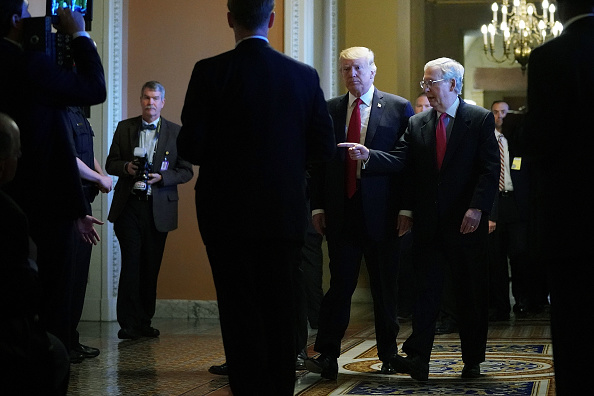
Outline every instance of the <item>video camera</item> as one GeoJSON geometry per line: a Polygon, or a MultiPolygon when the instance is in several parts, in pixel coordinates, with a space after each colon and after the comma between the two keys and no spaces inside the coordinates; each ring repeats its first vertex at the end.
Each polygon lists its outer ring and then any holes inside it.
{"type": "Polygon", "coordinates": [[[43,52],[55,60],[57,65],[68,68],[73,68],[73,62],[70,45],[72,37],[67,34],[53,31],[53,24],[59,25],[59,18],[57,14],[57,9],[61,7],[68,8],[80,12],[84,15],[85,23],[85,29],[90,31],[92,18],[93,0],[70,0],[66,1],[46,0],[46,16],[40,17],[24,18],[24,34],[25,32],[24,49],[43,52]]]}

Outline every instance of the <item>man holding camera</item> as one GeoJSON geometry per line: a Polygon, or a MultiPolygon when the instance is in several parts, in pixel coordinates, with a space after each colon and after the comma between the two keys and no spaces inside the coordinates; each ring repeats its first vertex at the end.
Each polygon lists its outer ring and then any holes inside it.
{"type": "Polygon", "coordinates": [[[72,135],[66,124],[66,105],[87,106],[102,103],[106,97],[105,80],[100,58],[93,41],[89,37],[82,14],[63,7],[58,9],[59,22],[57,30],[72,37],[70,45],[72,58],[76,64],[76,71],[57,65],[55,60],[44,52],[27,49],[32,38],[52,38],[34,30],[41,18],[30,18],[27,0],[3,0],[0,4],[0,81],[4,93],[0,98],[0,110],[15,120],[21,132],[22,154],[14,179],[2,187],[26,214],[30,227],[30,235],[37,248],[36,260],[43,294],[42,299],[44,306],[40,313],[40,318],[50,332],[60,339],[70,349],[70,334],[73,258],[74,241],[79,237],[88,243],[97,243],[99,236],[93,225],[102,223],[91,216],[90,206],[85,203],[72,135]]]}
{"type": "Polygon", "coordinates": [[[121,266],[117,304],[117,318],[121,328],[117,335],[121,339],[137,339],[141,337],[158,337],[161,332],[150,325],[155,312],[157,280],[168,232],[177,228],[178,212],[178,194],[177,185],[189,181],[193,175],[192,165],[178,157],[176,143],[180,126],[161,117],[160,113],[165,103],[165,89],[158,81],[149,81],[143,85],[140,98],[142,115],[119,122],[113,138],[105,168],[108,173],[119,177],[108,218],[114,225],[114,230],[120,244],[121,254],[121,266]],[[145,163],[148,169],[146,180],[141,180],[145,163]]]}

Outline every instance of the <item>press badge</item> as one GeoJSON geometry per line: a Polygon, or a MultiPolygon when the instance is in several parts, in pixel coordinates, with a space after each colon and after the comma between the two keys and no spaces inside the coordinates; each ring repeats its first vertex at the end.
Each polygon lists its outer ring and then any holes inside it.
{"type": "Polygon", "coordinates": [[[512,170],[520,170],[521,168],[521,164],[522,158],[520,157],[514,157],[511,167],[512,170]]]}
{"type": "Polygon", "coordinates": [[[170,152],[166,151],[164,159],[162,162],[160,171],[164,171],[168,170],[169,163],[167,157],[167,156],[169,153],[170,152]]]}

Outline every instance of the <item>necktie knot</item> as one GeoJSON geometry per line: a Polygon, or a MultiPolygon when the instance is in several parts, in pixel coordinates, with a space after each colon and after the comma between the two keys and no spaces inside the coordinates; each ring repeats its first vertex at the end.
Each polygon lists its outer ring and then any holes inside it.
{"type": "Polygon", "coordinates": [[[155,130],[156,128],[157,127],[153,124],[146,124],[144,125],[143,126],[143,130],[155,130]]]}

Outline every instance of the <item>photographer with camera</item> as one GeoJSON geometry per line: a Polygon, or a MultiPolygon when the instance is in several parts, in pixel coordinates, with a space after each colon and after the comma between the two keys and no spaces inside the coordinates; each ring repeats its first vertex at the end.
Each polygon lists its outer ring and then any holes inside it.
{"type": "Polygon", "coordinates": [[[108,173],[119,177],[108,218],[114,225],[114,230],[120,244],[121,254],[121,265],[117,303],[117,319],[121,328],[117,335],[121,339],[136,339],[142,337],[158,337],[161,332],[150,325],[155,312],[157,280],[168,232],[177,228],[178,212],[178,194],[177,185],[189,181],[193,175],[192,165],[178,157],[176,142],[180,126],[163,118],[160,114],[165,102],[165,88],[155,80],[143,84],[140,100],[142,115],[119,122],[113,138],[105,168],[108,173]]]}
{"type": "Polygon", "coordinates": [[[103,223],[91,216],[90,206],[85,202],[72,135],[67,125],[66,105],[89,106],[101,103],[106,99],[104,72],[96,48],[85,29],[84,16],[68,9],[58,9],[59,19],[58,31],[71,36],[71,55],[76,65],[76,71],[58,66],[53,58],[42,51],[24,50],[28,41],[25,28],[37,19],[30,17],[27,0],[3,0],[0,4],[0,84],[5,92],[0,97],[0,110],[13,118],[21,130],[22,154],[14,180],[2,187],[23,210],[29,221],[31,237],[37,247],[37,261],[44,305],[40,317],[49,331],[60,339],[66,347],[70,347],[70,334],[73,258],[75,238],[82,238],[88,243],[97,243],[99,236],[93,225],[103,223]]]}

